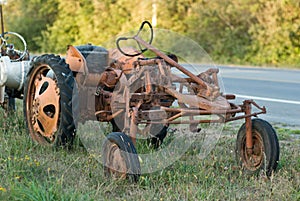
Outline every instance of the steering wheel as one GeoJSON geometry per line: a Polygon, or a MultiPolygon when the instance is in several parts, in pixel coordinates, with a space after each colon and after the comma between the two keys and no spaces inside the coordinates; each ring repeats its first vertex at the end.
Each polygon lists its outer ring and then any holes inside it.
{"type": "Polygon", "coordinates": [[[19,61],[23,59],[27,53],[27,44],[24,38],[19,34],[15,32],[4,32],[4,33],[0,35],[1,44],[0,46],[1,50],[1,54],[9,56],[11,61],[19,61]]]}
{"type": "Polygon", "coordinates": [[[141,25],[137,34],[132,37],[121,37],[117,39],[116,44],[118,49],[123,55],[131,57],[139,56],[140,55],[148,49],[146,48],[142,48],[140,43],[134,39],[139,36],[140,32],[143,30],[145,25],[147,25],[150,29],[150,39],[148,43],[151,44],[153,39],[153,29],[151,23],[147,21],[144,21],[141,25]],[[125,41],[129,39],[132,39],[136,41],[140,50],[141,51],[135,54],[129,54],[123,51],[120,46],[120,41],[125,41]]]}

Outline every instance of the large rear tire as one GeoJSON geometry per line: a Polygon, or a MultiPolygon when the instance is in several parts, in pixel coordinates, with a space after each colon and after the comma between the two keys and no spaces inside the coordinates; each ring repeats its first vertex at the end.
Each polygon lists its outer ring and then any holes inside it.
{"type": "Polygon", "coordinates": [[[261,119],[252,119],[252,127],[253,153],[247,152],[246,143],[246,127],[244,123],[238,133],[236,144],[236,154],[237,160],[240,165],[243,169],[245,174],[251,175],[256,174],[262,171],[264,171],[267,176],[270,176],[276,169],[278,164],[279,158],[279,144],[277,136],[275,131],[271,125],[268,122],[261,119]]]}
{"type": "Polygon", "coordinates": [[[24,89],[24,100],[23,98],[24,115],[26,119],[26,124],[32,139],[37,142],[44,145],[51,145],[71,147],[75,136],[75,126],[72,114],[72,95],[74,84],[74,78],[72,72],[69,68],[64,59],[61,58],[52,54],[50,55],[47,54],[34,58],[31,64],[31,68],[28,74],[24,89]]]}

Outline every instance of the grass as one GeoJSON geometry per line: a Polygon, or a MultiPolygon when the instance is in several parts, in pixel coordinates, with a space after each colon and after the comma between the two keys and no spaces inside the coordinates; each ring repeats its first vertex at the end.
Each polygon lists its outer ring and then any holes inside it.
{"type": "Polygon", "coordinates": [[[300,138],[300,130],[298,129],[294,129],[283,127],[277,127],[276,130],[277,130],[278,138],[281,140],[291,140],[296,137],[300,138]]]}
{"type": "Polygon", "coordinates": [[[234,151],[236,134],[238,129],[237,125],[226,125],[224,131],[215,148],[204,160],[198,159],[193,146],[176,162],[164,169],[150,174],[143,174],[137,184],[133,184],[126,181],[109,180],[104,177],[102,165],[77,142],[72,150],[57,149],[38,145],[30,139],[25,128],[22,112],[19,111],[8,118],[1,112],[0,127],[0,200],[32,200],[36,201],[65,200],[156,200],[278,200],[300,200],[300,139],[294,136],[300,133],[294,129],[277,128],[280,140],[281,156],[278,171],[268,179],[263,176],[255,177],[245,176],[235,162],[235,155],[234,151]]]}

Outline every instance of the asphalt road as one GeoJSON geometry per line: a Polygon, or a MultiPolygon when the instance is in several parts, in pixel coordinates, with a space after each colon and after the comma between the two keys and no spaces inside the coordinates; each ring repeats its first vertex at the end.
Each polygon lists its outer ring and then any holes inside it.
{"type": "MultiPolygon", "coordinates": [[[[268,68],[228,67],[223,66],[217,66],[220,70],[219,75],[223,91],[228,94],[235,94],[237,98],[234,102],[239,103],[246,99],[254,99],[259,105],[266,106],[267,110],[267,114],[260,115],[259,117],[269,121],[272,123],[280,123],[292,126],[300,127],[300,70],[292,70],[268,68]]],[[[202,71],[208,68],[194,64],[194,68],[187,68],[192,71],[202,71]]]]}

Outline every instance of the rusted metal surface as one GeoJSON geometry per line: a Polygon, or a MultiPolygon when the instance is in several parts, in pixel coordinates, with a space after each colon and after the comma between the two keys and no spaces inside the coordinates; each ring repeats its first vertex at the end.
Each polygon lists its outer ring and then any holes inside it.
{"type": "Polygon", "coordinates": [[[52,107],[57,111],[59,110],[59,98],[60,98],[59,94],[59,90],[57,87],[56,83],[50,78],[45,77],[41,74],[41,78],[36,78],[35,83],[36,90],[33,92],[34,96],[32,108],[33,114],[32,120],[34,123],[33,122],[33,127],[35,131],[40,133],[44,136],[49,137],[55,132],[57,131],[57,124],[59,116],[58,112],[54,112],[50,113],[50,111],[45,111],[45,108],[50,107],[52,107]],[[48,86],[44,92],[42,88],[45,84],[46,82],[48,86]]]}
{"type": "MultiPolygon", "coordinates": [[[[252,125],[251,116],[247,116],[245,119],[246,125],[246,145],[247,153],[250,154],[252,153],[253,149],[252,132],[252,125]]],[[[251,102],[249,101],[244,101],[245,115],[250,115],[251,113],[251,102]]]]}
{"type": "Polygon", "coordinates": [[[258,169],[264,161],[264,154],[265,152],[264,147],[263,140],[261,136],[257,131],[253,131],[252,135],[251,133],[252,141],[252,147],[250,150],[247,146],[247,142],[243,145],[245,146],[241,146],[241,159],[243,162],[243,166],[249,170],[253,170],[254,171],[258,169]]]}
{"type": "Polygon", "coordinates": [[[131,114],[130,129],[129,135],[134,145],[136,145],[136,137],[137,131],[138,127],[137,129],[138,124],[137,117],[138,113],[138,109],[139,108],[136,107],[132,108],[131,114]]]}
{"type": "MultiPolygon", "coordinates": [[[[222,94],[219,87],[218,76],[219,70],[215,68],[211,68],[197,75],[195,75],[179,64],[176,55],[167,55],[142,39],[136,34],[133,38],[124,38],[124,40],[133,39],[142,47],[147,49],[155,53],[157,57],[151,58],[145,58],[142,53],[145,49],[140,52],[132,48],[116,49],[109,50],[110,61],[109,66],[100,76],[93,75],[93,81],[84,81],[94,86],[98,78],[98,82],[95,94],[95,115],[99,121],[122,121],[121,125],[119,129],[129,135],[135,144],[137,132],[144,134],[148,132],[151,124],[161,124],[165,125],[174,124],[189,124],[191,132],[199,130],[197,126],[203,123],[224,123],[241,119],[245,119],[246,123],[247,133],[246,146],[249,153],[253,151],[253,146],[251,118],[266,113],[266,108],[260,106],[251,100],[245,100],[242,105],[237,105],[229,101],[236,99],[234,94],[222,94]],[[188,77],[183,78],[172,73],[171,69],[175,67],[188,77]],[[137,127],[140,123],[146,125],[144,129],[137,127]],[[171,107],[175,101],[179,104],[175,107],[171,107]],[[129,54],[123,54],[125,50],[129,54]],[[252,107],[256,109],[254,113],[252,107]]],[[[85,79],[92,76],[88,74],[81,79],[85,79]]],[[[84,74],[85,70],[80,73],[84,74]]],[[[68,50],[72,50],[71,46],[68,50]]]]}
{"type": "Polygon", "coordinates": [[[60,107],[59,101],[60,97],[60,91],[55,80],[51,78],[45,76],[45,72],[49,72],[49,66],[45,65],[41,65],[39,68],[35,69],[29,83],[29,88],[28,93],[31,94],[27,96],[26,105],[27,110],[31,112],[26,113],[28,119],[30,119],[32,125],[30,134],[32,138],[41,143],[43,143],[43,140],[41,140],[41,137],[45,137],[51,141],[56,140],[54,135],[58,128],[59,113],[60,107]],[[39,133],[38,135],[35,133],[39,133]]]}
{"type": "Polygon", "coordinates": [[[183,73],[188,76],[195,82],[200,85],[198,95],[207,98],[212,99],[216,98],[219,94],[219,87],[214,85],[211,85],[204,81],[200,78],[189,71],[169,57],[160,51],[156,48],[146,42],[137,36],[135,36],[134,39],[142,45],[147,48],[158,56],[162,58],[168,63],[172,66],[176,67],[179,70],[183,73]]]}
{"type": "MultiPolygon", "coordinates": [[[[108,121],[121,115],[125,115],[124,123],[125,127],[123,131],[128,130],[131,136],[137,130],[136,125],[141,124],[193,124],[193,127],[198,124],[205,123],[223,123],[245,118],[248,123],[252,116],[256,116],[260,114],[266,113],[266,109],[257,105],[253,100],[244,101],[243,105],[236,105],[228,101],[235,99],[235,95],[224,95],[219,92],[218,80],[217,76],[218,70],[213,68],[199,74],[196,79],[192,78],[181,78],[172,74],[170,70],[173,64],[162,52],[157,55],[163,58],[154,58],[145,60],[137,58],[132,64],[131,73],[129,78],[124,78],[119,87],[123,90],[116,91],[105,91],[103,87],[115,89],[114,87],[124,75],[123,71],[115,72],[123,67],[119,66],[117,70],[107,69],[102,75],[97,88],[96,96],[100,96],[96,102],[96,115],[100,117],[101,121],[108,121]],[[206,86],[212,86],[215,91],[211,93],[209,98],[198,94],[204,87],[196,82],[199,78],[206,86]],[[182,90],[184,86],[189,88],[193,93],[184,94],[182,90]],[[179,103],[179,108],[169,108],[176,99],[179,103]],[[180,84],[180,89],[176,90],[171,83],[176,83],[180,84]],[[251,112],[251,105],[252,105],[259,111],[251,112]],[[197,121],[196,116],[208,117],[207,119],[203,118],[197,121]],[[189,120],[182,120],[181,117],[189,117],[189,120]],[[111,96],[118,97],[112,100],[111,96]],[[212,114],[216,118],[211,118],[212,114]],[[156,109],[152,110],[153,106],[156,109]],[[114,108],[111,107],[113,103],[114,108]],[[133,107],[135,112],[133,113],[133,107]]],[[[251,148],[252,140],[247,140],[249,149],[251,148]]],[[[251,126],[247,124],[247,129],[251,131],[251,126]]],[[[182,65],[179,69],[183,68],[182,65]]]]}
{"type": "MultiPolygon", "coordinates": [[[[137,115],[133,115],[135,124],[145,123],[148,124],[189,124],[212,123],[220,123],[232,121],[240,119],[251,119],[252,116],[256,116],[260,114],[266,113],[266,109],[257,105],[253,100],[244,101],[243,105],[236,105],[228,101],[235,99],[235,95],[221,95],[218,91],[219,96],[212,100],[196,94],[199,87],[193,79],[189,78],[180,78],[170,73],[171,66],[168,65],[169,62],[162,62],[162,59],[152,58],[154,59],[140,60],[133,62],[134,67],[130,70],[132,74],[130,78],[123,81],[127,96],[122,89],[118,93],[101,90],[96,93],[104,97],[110,97],[114,95],[120,97],[115,103],[115,107],[119,108],[118,112],[108,112],[112,110],[110,102],[113,101],[109,98],[104,99],[97,104],[103,106],[103,111],[97,110],[96,115],[102,115],[102,121],[108,121],[126,111],[131,111],[130,108],[136,108],[137,115]],[[196,92],[189,95],[182,93],[182,86],[186,85],[196,92]],[[182,83],[180,91],[173,88],[171,84],[175,82],[182,83]],[[170,108],[175,99],[180,103],[178,108],[170,108]],[[207,116],[207,119],[195,120],[196,116],[207,116]],[[258,112],[251,112],[251,105],[257,108],[258,112]],[[178,120],[182,117],[189,117],[191,120],[178,120]],[[138,87],[135,87],[139,85],[144,86],[144,91],[138,87]],[[210,115],[215,115],[216,117],[211,120],[210,115]],[[155,111],[150,109],[156,105],[155,111]],[[161,121],[154,120],[158,119],[161,121]]],[[[108,70],[101,75],[106,79],[100,79],[99,85],[113,88],[119,78],[122,77],[122,72],[117,76],[115,72],[108,70]],[[110,73],[113,79],[108,79],[110,73]]],[[[218,89],[217,74],[219,69],[210,69],[198,75],[198,78],[210,85],[215,85],[218,89]]],[[[128,130],[137,131],[127,122],[128,130]]],[[[247,147],[251,148],[251,142],[250,140],[247,147]]]]}
{"type": "Polygon", "coordinates": [[[71,45],[69,45],[67,50],[66,61],[69,65],[71,70],[75,72],[80,72],[86,74],[88,74],[88,70],[85,58],[84,57],[79,50],[75,47],[71,45]]]}
{"type": "MultiPolygon", "coordinates": [[[[123,71],[123,73],[128,74],[130,73],[134,66],[134,62],[135,62],[140,58],[144,58],[144,56],[142,55],[133,57],[129,57],[124,55],[117,49],[113,49],[109,51],[110,65],[112,67],[115,69],[118,69],[123,71]]],[[[127,52],[133,53],[137,53],[137,52],[134,48],[128,47],[126,47],[125,50],[127,52]]]]}
{"type": "MultiPolygon", "coordinates": [[[[179,64],[177,56],[172,54],[166,55],[151,44],[153,37],[153,30],[150,22],[143,22],[137,34],[132,37],[122,37],[116,40],[117,49],[108,50],[102,47],[89,45],[77,46],[68,45],[66,62],[70,66],[58,66],[61,60],[56,63],[48,62],[41,64],[34,59],[30,62],[34,64],[27,81],[28,87],[25,98],[26,118],[31,137],[36,141],[43,144],[51,144],[55,142],[70,140],[71,144],[74,136],[61,137],[59,133],[63,124],[63,112],[70,114],[74,111],[78,113],[77,120],[70,115],[64,117],[74,123],[69,131],[74,134],[75,123],[83,121],[96,119],[101,122],[111,122],[113,132],[110,143],[104,143],[105,173],[118,178],[126,178],[131,170],[130,166],[139,169],[135,164],[129,164],[139,162],[137,158],[126,158],[126,153],[129,149],[137,157],[135,148],[137,136],[142,135],[151,139],[151,143],[157,148],[162,142],[167,133],[170,124],[186,124],[189,131],[182,134],[199,133],[201,130],[201,124],[224,123],[244,119],[245,123],[239,132],[237,145],[242,145],[236,149],[246,169],[255,171],[261,168],[265,168],[266,157],[273,149],[265,146],[269,144],[279,153],[277,140],[275,131],[266,123],[260,125],[269,129],[269,133],[260,133],[263,129],[257,128],[253,117],[266,113],[266,108],[260,106],[252,100],[246,100],[240,105],[231,102],[237,97],[231,94],[223,94],[220,90],[218,77],[219,69],[215,68],[210,68],[199,74],[194,74],[179,64]],[[148,43],[138,36],[145,25],[149,25],[151,36],[148,43]],[[119,42],[127,39],[134,40],[139,50],[129,47],[121,48],[119,42]],[[147,50],[152,51],[155,57],[147,58],[143,54],[147,50]],[[62,67],[68,70],[66,74],[56,69],[59,73],[55,72],[54,67],[62,67]],[[171,72],[175,68],[185,75],[176,75],[171,72]],[[70,83],[62,87],[62,83],[70,83]],[[73,99],[79,105],[73,104],[73,99]],[[63,78],[58,79],[62,74],[63,78]]],[[[23,52],[14,50],[14,46],[6,43],[5,38],[1,35],[2,45],[2,56],[6,55],[5,59],[11,60],[7,66],[12,67],[11,61],[18,61],[27,60],[28,53],[25,40],[19,34],[12,32],[6,32],[19,37],[24,44],[25,48],[23,52]],[[6,50],[3,49],[5,43],[6,50]]],[[[4,89],[1,85],[0,94],[0,106],[4,104],[4,89]]],[[[272,159],[276,160],[271,166],[275,168],[280,155],[274,155],[272,159]]],[[[23,80],[19,86],[17,91],[23,87],[23,80]]],[[[134,174],[141,174],[138,169],[134,174]]]]}

